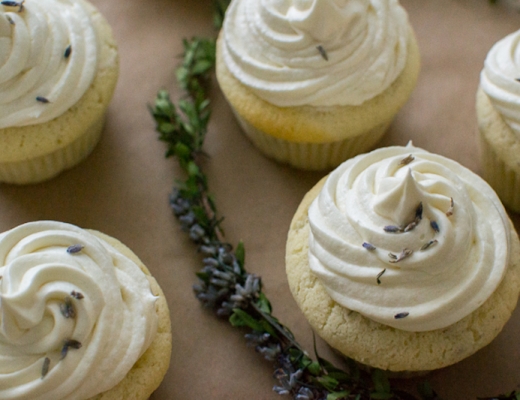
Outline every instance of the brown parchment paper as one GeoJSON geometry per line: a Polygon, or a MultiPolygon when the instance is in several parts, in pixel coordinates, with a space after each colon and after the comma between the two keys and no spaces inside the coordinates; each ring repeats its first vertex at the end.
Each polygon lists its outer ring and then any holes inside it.
{"type": "MultiPolygon", "coordinates": [[[[211,22],[212,0],[92,0],[111,23],[120,48],[121,74],[101,142],[90,157],[80,165],[45,183],[28,186],[0,185],[0,232],[25,222],[42,219],[59,220],[102,231],[123,241],[143,260],[165,291],[171,311],[173,331],[173,350],[171,366],[162,384],[151,399],[279,399],[273,391],[272,365],[246,346],[242,333],[202,308],[190,290],[201,260],[169,211],[168,196],[175,179],[181,176],[175,161],[163,159],[165,148],[156,138],[153,122],[146,108],[160,88],[167,88],[175,98],[181,94],[175,85],[174,68],[182,51],[182,37],[215,35],[211,22]]],[[[402,0],[416,33],[422,56],[422,68],[417,88],[380,145],[403,145],[412,139],[415,145],[456,160],[478,173],[479,167],[474,98],[485,54],[497,40],[520,28],[520,14],[504,0],[493,6],[486,0],[402,0]]],[[[263,277],[266,293],[273,303],[274,314],[292,329],[301,343],[312,352],[312,332],[289,293],[284,270],[285,239],[290,221],[302,197],[324,174],[302,172],[278,164],[261,156],[242,134],[215,82],[212,89],[213,115],[205,148],[211,157],[206,164],[206,172],[220,212],[227,217],[223,224],[228,240],[233,243],[245,240],[247,270],[263,277]]],[[[520,388],[520,313],[518,309],[496,340],[473,356],[453,366],[430,374],[428,379],[443,398],[461,400],[494,395],[520,388]]],[[[320,355],[342,364],[322,342],[318,341],[320,355]]],[[[413,389],[416,381],[399,384],[413,389]]],[[[516,227],[520,227],[520,218],[513,215],[516,227]]]]}

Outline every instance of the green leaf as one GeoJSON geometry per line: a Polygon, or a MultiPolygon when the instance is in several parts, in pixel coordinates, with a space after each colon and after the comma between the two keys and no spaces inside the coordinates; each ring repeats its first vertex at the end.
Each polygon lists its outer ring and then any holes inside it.
{"type": "Polygon", "coordinates": [[[276,338],[279,336],[277,334],[273,327],[269,324],[269,322],[265,320],[261,320],[260,322],[265,332],[269,333],[272,336],[276,338]]]}
{"type": "Polygon", "coordinates": [[[386,374],[383,370],[378,369],[374,369],[372,373],[372,380],[374,384],[375,392],[381,394],[389,394],[391,393],[391,389],[390,384],[388,378],[386,374]]]}
{"type": "Polygon", "coordinates": [[[417,387],[419,394],[423,400],[431,400],[435,398],[435,393],[432,388],[428,381],[425,381],[418,384],[417,387]]]}
{"type": "Polygon", "coordinates": [[[235,250],[235,257],[242,271],[244,270],[245,258],[245,247],[243,241],[240,241],[237,246],[235,250]]]}
{"type": "Polygon", "coordinates": [[[198,75],[206,72],[212,68],[213,67],[213,63],[209,60],[208,60],[202,59],[204,60],[198,60],[194,65],[192,69],[192,74],[198,75]]]}
{"type": "Polygon", "coordinates": [[[187,169],[188,175],[193,177],[194,176],[198,175],[200,173],[200,169],[199,168],[194,161],[190,161],[187,165],[187,169]]]}
{"type": "Polygon", "coordinates": [[[349,381],[350,379],[350,377],[344,371],[340,370],[335,370],[337,371],[328,371],[328,376],[329,376],[339,381],[349,381]]]}
{"type": "Polygon", "coordinates": [[[206,273],[202,272],[197,272],[196,275],[197,277],[207,284],[210,280],[210,276],[206,273]]]}
{"type": "Polygon", "coordinates": [[[380,392],[373,392],[375,393],[371,393],[370,398],[376,400],[381,400],[390,399],[394,396],[393,395],[392,393],[380,392]]]}
{"type": "Polygon", "coordinates": [[[343,391],[339,392],[335,392],[328,394],[326,400],[338,400],[346,397],[351,393],[348,391],[343,391]]]}
{"type": "Polygon", "coordinates": [[[332,391],[337,387],[339,382],[335,379],[326,375],[324,376],[318,377],[316,380],[326,389],[330,391],[332,391]]]}
{"type": "Polygon", "coordinates": [[[263,325],[253,317],[243,310],[241,309],[234,309],[232,314],[229,320],[232,326],[239,327],[247,326],[256,331],[261,332],[265,332],[263,325]]]}
{"type": "Polygon", "coordinates": [[[267,314],[271,314],[272,310],[271,304],[265,294],[261,292],[257,301],[256,304],[263,312],[267,314]]]}
{"type": "Polygon", "coordinates": [[[188,146],[184,145],[184,144],[179,142],[179,143],[176,144],[175,149],[175,155],[180,158],[183,159],[189,157],[191,154],[191,152],[188,146]]]}
{"type": "Polygon", "coordinates": [[[321,372],[321,367],[319,363],[317,362],[313,362],[307,366],[307,371],[308,369],[309,373],[315,376],[318,376],[321,372]]]}
{"type": "Polygon", "coordinates": [[[168,122],[163,122],[158,124],[158,130],[162,133],[167,134],[175,132],[176,128],[172,123],[168,122]]]}
{"type": "MultiPolygon", "coordinates": [[[[185,84],[187,81],[189,76],[189,72],[187,68],[183,66],[177,68],[175,72],[177,81],[180,83],[184,83],[185,84]]],[[[183,88],[184,88],[184,84],[183,86],[182,84],[183,88]]]]}

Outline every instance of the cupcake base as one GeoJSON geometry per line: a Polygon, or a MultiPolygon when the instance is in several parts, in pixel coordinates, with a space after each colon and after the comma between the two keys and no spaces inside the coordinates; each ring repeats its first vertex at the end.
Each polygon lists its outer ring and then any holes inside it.
{"type": "Polygon", "coordinates": [[[504,204],[510,209],[516,212],[520,212],[520,141],[498,112],[495,110],[488,97],[480,88],[477,93],[477,114],[480,136],[480,140],[482,171],[483,178],[492,186],[504,204]]]}
{"type": "Polygon", "coordinates": [[[427,371],[441,368],[455,363],[469,356],[488,344],[497,336],[510,317],[517,303],[520,287],[520,242],[512,224],[510,222],[511,246],[510,264],[505,276],[496,291],[476,310],[461,320],[446,328],[422,332],[412,332],[396,329],[373,321],[356,312],[343,307],[332,300],[324,287],[310,269],[308,259],[309,243],[309,225],[307,214],[309,206],[318,195],[326,179],[325,177],[304,197],[292,221],[288,236],[286,251],[286,270],[290,289],[298,305],[309,322],[319,336],[332,347],[344,355],[368,366],[390,371],[427,371]]]}
{"type": "Polygon", "coordinates": [[[88,128],[83,135],[65,147],[59,149],[47,154],[21,161],[7,162],[0,163],[0,182],[16,184],[29,184],[41,182],[52,178],[61,172],[74,166],[84,160],[92,151],[98,142],[102,132],[105,118],[102,117],[88,128]]]}
{"type": "Polygon", "coordinates": [[[294,167],[305,170],[322,170],[331,169],[337,166],[346,160],[359,154],[373,149],[385,133],[392,121],[382,123],[362,134],[342,140],[325,143],[315,143],[293,142],[277,138],[264,133],[249,123],[237,113],[234,112],[236,118],[244,133],[263,154],[279,162],[288,164],[294,167]]]}

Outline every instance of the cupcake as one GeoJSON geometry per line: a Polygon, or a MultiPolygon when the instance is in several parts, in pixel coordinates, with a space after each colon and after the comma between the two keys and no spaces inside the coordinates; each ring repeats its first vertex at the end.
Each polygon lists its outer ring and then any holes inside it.
{"type": "Polygon", "coordinates": [[[489,343],[500,332],[516,305],[520,289],[520,244],[516,233],[498,197],[484,180],[456,162],[409,145],[405,147],[387,147],[350,159],[317,184],[304,198],[293,219],[288,236],[286,259],[287,276],[292,293],[303,313],[319,336],[340,353],[365,365],[391,371],[427,371],[444,367],[464,359],[489,343]]]}
{"type": "Polygon", "coordinates": [[[505,205],[514,211],[520,212],[520,76],[520,30],[507,36],[495,44],[488,53],[481,73],[479,87],[477,93],[476,108],[480,137],[482,161],[482,172],[483,176],[495,190],[505,205]]]}
{"type": "Polygon", "coordinates": [[[218,40],[216,70],[218,82],[240,125],[251,140],[265,155],[298,168],[316,170],[332,168],[346,159],[374,147],[414,88],[419,70],[419,54],[416,41],[405,11],[396,0],[310,0],[306,1],[286,0],[233,0],[228,8],[218,40]]]}
{"type": "Polygon", "coordinates": [[[0,369],[0,398],[8,400],[53,400],[122,399],[145,400],[158,387],[169,365],[171,349],[171,331],[168,307],[163,293],[154,278],[134,253],[116,239],[96,231],[88,231],[69,224],[51,221],[40,221],[21,225],[0,235],[0,359],[4,367],[0,369]]]}
{"type": "Polygon", "coordinates": [[[109,25],[101,15],[91,4],[81,0],[27,0],[19,2],[4,2],[0,7],[0,109],[0,182],[20,184],[35,183],[48,179],[82,161],[93,149],[99,140],[107,107],[114,91],[118,75],[118,53],[109,25]]]}

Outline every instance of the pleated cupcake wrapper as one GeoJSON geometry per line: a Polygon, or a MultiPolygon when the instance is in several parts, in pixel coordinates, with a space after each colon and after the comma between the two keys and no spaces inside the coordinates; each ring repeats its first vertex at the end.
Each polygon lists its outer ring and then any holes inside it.
{"type": "Polygon", "coordinates": [[[21,161],[0,163],[0,182],[16,184],[33,184],[47,180],[55,176],[61,172],[74,166],[86,158],[92,151],[98,142],[104,125],[104,116],[88,128],[86,132],[70,144],[49,154],[21,161]]]}
{"type": "Polygon", "coordinates": [[[490,185],[494,189],[505,206],[516,212],[520,212],[520,175],[514,169],[510,167],[497,156],[495,152],[486,140],[482,134],[480,134],[481,157],[483,177],[490,185]]]}
{"type": "Polygon", "coordinates": [[[325,143],[315,143],[293,142],[277,138],[264,133],[253,126],[233,110],[238,121],[241,127],[245,133],[257,148],[265,155],[282,163],[286,163],[297,168],[307,170],[321,170],[332,169],[348,159],[372,149],[385,133],[389,126],[392,120],[387,121],[357,136],[343,140],[325,143]]]}

